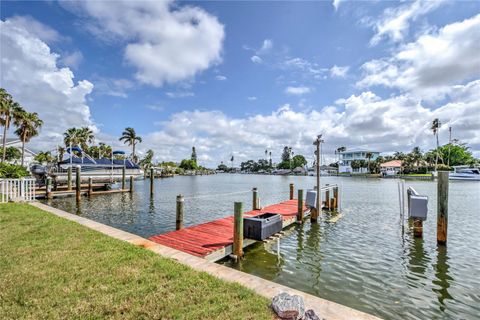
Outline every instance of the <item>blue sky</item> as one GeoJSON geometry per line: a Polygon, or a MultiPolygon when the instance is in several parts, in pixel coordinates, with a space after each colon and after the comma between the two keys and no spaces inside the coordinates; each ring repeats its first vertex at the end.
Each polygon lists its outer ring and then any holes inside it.
{"type": "Polygon", "coordinates": [[[442,121],[441,139],[446,143],[448,126],[452,126],[454,137],[469,144],[478,157],[480,148],[479,115],[480,62],[478,56],[480,37],[480,2],[357,2],[341,1],[303,2],[75,2],[1,2],[2,36],[2,67],[1,84],[26,108],[37,112],[46,120],[41,136],[31,142],[31,149],[48,149],[61,142],[61,133],[70,126],[90,126],[97,134],[98,140],[120,146],[116,138],[126,126],[134,127],[144,139],[139,151],[153,148],[158,160],[178,160],[189,156],[189,149],[195,144],[203,164],[213,166],[235,154],[237,161],[261,157],[266,149],[271,150],[275,159],[280,156],[282,146],[287,145],[311,158],[311,142],[317,133],[325,134],[327,160],[333,158],[333,149],[344,145],[348,148],[369,148],[383,152],[406,151],[418,145],[424,150],[433,147],[434,139],[427,127],[436,116],[442,121]]]}

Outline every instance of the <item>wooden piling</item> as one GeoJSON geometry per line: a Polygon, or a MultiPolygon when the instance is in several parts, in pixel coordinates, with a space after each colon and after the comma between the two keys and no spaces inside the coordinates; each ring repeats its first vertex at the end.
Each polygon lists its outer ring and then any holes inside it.
{"type": "Polygon", "coordinates": [[[88,196],[91,196],[93,192],[93,184],[92,177],[89,177],[88,180],[88,196]]]}
{"type": "Polygon", "coordinates": [[[252,191],[252,210],[259,210],[258,196],[258,192],[257,188],[253,188],[252,191]]]}
{"type": "Polygon", "coordinates": [[[294,199],[294,184],[292,183],[291,182],[289,186],[290,190],[290,195],[289,199],[292,200],[294,199]]]}
{"type": "Polygon", "coordinates": [[[319,205],[321,209],[320,199],[319,201],[318,190],[316,186],[314,186],[314,191],[316,191],[317,193],[317,197],[316,195],[317,201],[317,207],[315,208],[310,208],[310,219],[311,223],[315,223],[318,221],[319,211],[319,205]]]}
{"type": "Polygon", "coordinates": [[[51,177],[47,177],[46,180],[46,198],[49,199],[53,198],[52,189],[52,179],[51,177]]]}
{"type": "Polygon", "coordinates": [[[81,198],[81,166],[77,165],[76,168],[76,201],[79,202],[80,202],[81,198]]]}
{"type": "Polygon", "coordinates": [[[181,194],[177,196],[176,201],[176,230],[179,230],[183,228],[183,224],[184,208],[184,198],[181,194]]]}
{"type": "Polygon", "coordinates": [[[130,189],[129,187],[130,193],[133,193],[134,189],[134,177],[132,176],[130,176],[130,189]]]}
{"type": "Polygon", "coordinates": [[[124,165],[122,168],[122,179],[121,186],[122,190],[125,190],[126,184],[126,168],[124,165]]]}
{"type": "Polygon", "coordinates": [[[325,199],[325,208],[328,210],[330,210],[330,193],[329,184],[326,184],[327,190],[326,188],[325,199]]]}
{"type": "Polygon", "coordinates": [[[72,167],[70,167],[72,166],[68,167],[67,174],[67,190],[70,191],[72,190],[72,167]]]}
{"type": "Polygon", "coordinates": [[[412,219],[413,221],[413,231],[414,237],[422,237],[423,235],[423,221],[420,219],[412,219]]]}
{"type": "Polygon", "coordinates": [[[153,195],[154,193],[154,170],[152,167],[150,170],[150,195],[153,195]]]}
{"type": "Polygon", "coordinates": [[[303,223],[304,214],[303,207],[304,209],[303,189],[299,189],[298,192],[298,203],[297,218],[297,222],[299,223],[303,223]]]}
{"type": "Polygon", "coordinates": [[[233,251],[233,255],[238,259],[243,256],[243,202],[234,202],[234,224],[233,251]]]}
{"type": "Polygon", "coordinates": [[[449,171],[438,171],[437,194],[437,244],[443,245],[447,243],[448,215],[448,200],[449,178],[449,171]]]}
{"type": "Polygon", "coordinates": [[[338,207],[339,197],[338,199],[339,193],[339,189],[338,191],[339,187],[337,185],[335,188],[334,186],[333,193],[334,201],[334,205],[332,209],[336,211],[338,211],[338,207]]]}

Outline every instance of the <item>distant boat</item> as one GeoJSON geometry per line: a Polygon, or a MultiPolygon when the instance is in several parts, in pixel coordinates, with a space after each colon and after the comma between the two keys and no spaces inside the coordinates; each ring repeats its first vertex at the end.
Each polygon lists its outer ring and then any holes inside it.
{"type": "Polygon", "coordinates": [[[476,181],[480,181],[480,170],[477,168],[471,168],[467,166],[454,166],[454,172],[449,174],[449,179],[452,180],[465,180],[476,181]]]}

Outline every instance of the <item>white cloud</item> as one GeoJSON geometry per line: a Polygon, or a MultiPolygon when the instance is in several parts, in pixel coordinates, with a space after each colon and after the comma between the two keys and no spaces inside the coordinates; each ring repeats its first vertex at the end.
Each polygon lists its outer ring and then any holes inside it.
{"type": "Polygon", "coordinates": [[[287,58],[281,63],[280,68],[293,72],[299,73],[300,76],[304,78],[312,78],[316,80],[321,80],[326,78],[326,74],[330,69],[321,67],[318,63],[309,61],[302,58],[296,57],[294,58],[287,58]]]}
{"type": "Polygon", "coordinates": [[[340,5],[340,3],[344,0],[333,0],[332,5],[334,6],[335,10],[336,11],[337,11],[340,5]]]}
{"type": "Polygon", "coordinates": [[[0,85],[6,89],[25,109],[31,112],[37,112],[44,123],[40,133],[40,137],[34,139],[31,146],[33,150],[52,147],[57,143],[61,143],[64,130],[70,127],[88,126],[98,133],[97,128],[91,117],[90,110],[86,102],[86,96],[93,90],[93,84],[86,80],[82,80],[75,83],[73,79],[75,74],[68,68],[58,68],[59,55],[52,52],[47,44],[38,38],[37,34],[26,30],[24,24],[17,19],[10,20],[0,21],[2,54],[1,65],[1,78],[0,85]]]}
{"type": "Polygon", "coordinates": [[[390,57],[366,62],[362,67],[365,76],[356,84],[360,87],[367,87],[378,85],[399,89],[422,95],[426,98],[440,98],[454,85],[480,77],[480,31],[480,14],[469,19],[447,25],[436,32],[422,35],[415,41],[402,46],[390,57]]]}
{"type": "Polygon", "coordinates": [[[251,101],[256,101],[258,98],[255,96],[250,96],[246,98],[248,99],[246,100],[251,101]]]}
{"type": "Polygon", "coordinates": [[[185,80],[191,79],[197,74],[221,62],[221,55],[224,36],[224,27],[217,18],[199,7],[191,6],[181,6],[170,1],[157,2],[153,1],[79,1],[77,2],[63,2],[62,5],[83,16],[88,15],[91,19],[87,28],[97,36],[126,43],[124,53],[125,60],[136,68],[135,76],[140,82],[159,87],[166,83],[174,83],[185,80]]]}
{"type": "Polygon", "coordinates": [[[403,40],[408,31],[411,22],[439,7],[445,2],[441,0],[437,1],[426,1],[419,0],[399,7],[386,9],[380,19],[375,19],[373,23],[370,22],[376,32],[369,43],[372,45],[377,45],[382,39],[386,38],[396,42],[403,40]]]}
{"type": "Polygon", "coordinates": [[[285,93],[292,95],[301,95],[306,94],[311,92],[311,88],[303,86],[297,87],[289,86],[285,89],[285,93]]]}
{"type": "Polygon", "coordinates": [[[219,81],[223,81],[227,80],[227,77],[222,75],[219,75],[215,76],[215,79],[219,81]]]}
{"type": "Polygon", "coordinates": [[[192,97],[196,95],[192,92],[188,91],[178,91],[174,92],[166,92],[166,95],[171,98],[181,98],[192,97]]]}
{"type": "Polygon", "coordinates": [[[77,50],[69,53],[64,53],[60,58],[60,62],[64,65],[70,67],[77,70],[80,64],[83,60],[83,54],[79,51],[77,50]]]}
{"type": "Polygon", "coordinates": [[[346,77],[347,73],[349,69],[349,66],[344,66],[342,67],[335,65],[330,69],[330,73],[331,77],[343,78],[346,77]]]}
{"type": "Polygon", "coordinates": [[[251,61],[255,63],[261,63],[263,61],[259,56],[255,55],[251,57],[251,61]]]}
{"type": "Polygon", "coordinates": [[[128,97],[127,90],[134,88],[134,83],[130,80],[122,78],[111,78],[99,77],[98,79],[94,79],[93,81],[95,85],[95,93],[103,95],[107,95],[115,97],[126,98],[128,97]]]}
{"type": "Polygon", "coordinates": [[[13,16],[8,19],[12,24],[14,26],[23,29],[28,30],[32,35],[46,43],[52,43],[64,39],[57,31],[33,18],[30,16],[13,16]]]}
{"type": "Polygon", "coordinates": [[[257,50],[256,54],[259,55],[266,54],[270,52],[273,47],[273,40],[269,39],[265,39],[262,44],[261,48],[258,50],[257,50]]]}

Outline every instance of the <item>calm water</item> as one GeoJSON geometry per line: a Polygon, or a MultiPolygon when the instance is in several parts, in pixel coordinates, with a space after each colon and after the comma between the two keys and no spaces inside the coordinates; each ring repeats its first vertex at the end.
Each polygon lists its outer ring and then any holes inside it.
{"type": "MultiPolygon", "coordinates": [[[[405,185],[414,187],[418,192],[429,196],[429,216],[424,225],[424,239],[413,239],[407,227],[402,231],[399,216],[397,182],[393,180],[327,177],[322,179],[322,183],[337,183],[341,186],[342,206],[342,218],[335,223],[326,222],[328,215],[318,224],[293,225],[280,240],[247,248],[245,260],[237,264],[227,260],[220,263],[387,319],[480,319],[480,182],[450,182],[448,248],[436,246],[436,183],[429,181],[407,181],[405,185]]],[[[312,188],[315,177],[291,177],[224,174],[211,176],[183,177],[155,180],[155,197],[150,198],[148,181],[136,181],[135,194],[115,194],[84,199],[79,209],[72,198],[56,199],[50,203],[54,206],[145,237],[173,230],[175,225],[175,196],[181,193],[185,195],[185,225],[192,225],[230,215],[235,201],[244,201],[246,210],[251,208],[251,187],[258,187],[263,206],[288,199],[288,185],[292,182],[299,188],[312,188]]]]}

